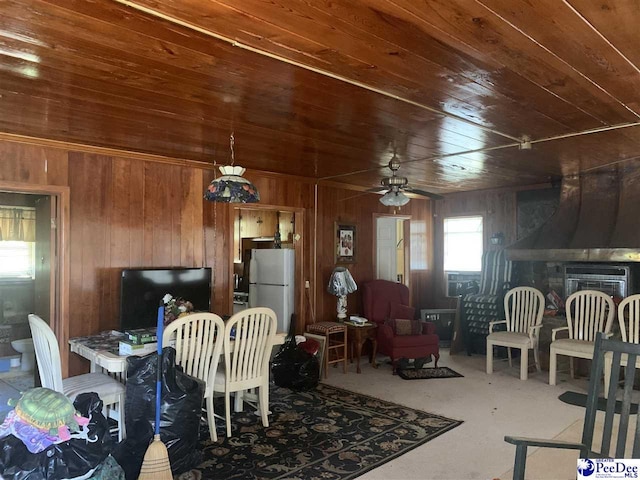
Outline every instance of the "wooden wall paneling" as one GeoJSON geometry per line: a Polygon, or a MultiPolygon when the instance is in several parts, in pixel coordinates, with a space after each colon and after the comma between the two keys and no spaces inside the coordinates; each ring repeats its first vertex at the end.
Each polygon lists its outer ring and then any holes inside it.
{"type": "MultiPolygon", "coordinates": [[[[317,297],[317,321],[335,319],[336,298],[326,292],[326,285],[335,265],[334,258],[334,222],[355,224],[357,229],[356,254],[356,263],[345,266],[349,269],[358,285],[375,278],[374,261],[374,243],[373,238],[375,234],[374,214],[387,214],[410,215],[413,221],[425,221],[429,233],[431,229],[431,209],[429,200],[412,199],[407,206],[395,210],[380,204],[378,195],[361,193],[332,186],[319,186],[319,213],[317,237],[318,241],[318,265],[316,293],[317,297]]],[[[421,307],[427,305],[429,301],[432,271],[429,263],[426,270],[409,269],[413,305],[421,307]]],[[[358,291],[348,296],[348,314],[363,313],[361,288],[358,291]]],[[[428,241],[418,247],[428,249],[428,241]]],[[[428,250],[424,255],[429,256],[428,250]]]]}
{"type": "Polygon", "coordinates": [[[111,191],[110,184],[112,177],[111,158],[98,155],[87,155],[70,152],[69,157],[70,168],[73,172],[69,179],[71,195],[71,270],[70,275],[71,305],[69,332],[71,337],[90,334],[98,332],[103,322],[101,316],[106,314],[107,309],[102,304],[102,285],[100,272],[109,266],[106,255],[110,211],[109,204],[111,191]]]}
{"type": "Polygon", "coordinates": [[[176,255],[173,245],[176,241],[173,221],[180,203],[176,196],[181,197],[181,186],[176,177],[179,168],[171,165],[158,165],[151,163],[145,163],[144,180],[144,189],[145,193],[143,211],[144,236],[143,240],[144,250],[144,265],[150,267],[169,267],[176,264],[173,260],[179,260],[179,255],[176,255]]]}
{"type": "MultiPolygon", "coordinates": [[[[69,245],[71,254],[70,265],[70,293],[69,338],[99,332],[102,321],[101,317],[108,307],[102,304],[102,293],[99,275],[105,267],[105,239],[109,216],[106,210],[107,195],[111,178],[111,158],[97,155],[87,155],[69,152],[69,165],[74,174],[69,177],[69,184],[71,195],[71,223],[69,245]]],[[[86,370],[88,363],[76,355],[70,357],[70,372],[86,370]]]]}
{"type": "Polygon", "coordinates": [[[517,225],[516,218],[517,212],[516,191],[505,191],[488,194],[487,199],[487,209],[485,219],[486,224],[484,228],[484,240],[486,249],[501,249],[515,241],[517,237],[517,225]],[[504,240],[502,245],[491,245],[490,240],[491,236],[497,233],[503,233],[504,240]]]}
{"type": "Polygon", "coordinates": [[[64,186],[68,185],[69,170],[68,161],[68,152],[65,150],[57,148],[53,148],[39,147],[46,160],[46,183],[50,185],[57,185],[64,186]]]}
{"type": "Polygon", "coordinates": [[[201,187],[203,182],[203,172],[199,169],[195,169],[181,168],[182,183],[181,181],[182,195],[180,227],[181,248],[180,251],[180,265],[188,266],[199,267],[204,265],[203,245],[203,210],[205,201],[203,198],[204,191],[201,187]]]}
{"type": "Polygon", "coordinates": [[[411,263],[410,268],[412,296],[414,300],[413,305],[417,308],[427,308],[431,306],[434,298],[433,263],[432,208],[433,202],[412,199],[407,206],[409,214],[411,215],[410,226],[411,263]],[[425,262],[424,269],[417,261],[425,262]],[[420,255],[421,259],[413,258],[420,255]]]}
{"type": "Polygon", "coordinates": [[[112,166],[111,199],[111,215],[109,219],[110,258],[109,279],[109,302],[105,302],[104,307],[112,309],[106,329],[119,329],[120,292],[121,274],[122,270],[127,268],[144,266],[143,260],[144,243],[143,239],[144,197],[144,162],[114,157],[112,166]]]}
{"type": "Polygon", "coordinates": [[[0,181],[6,181],[23,182],[37,184],[66,186],[68,182],[68,153],[62,149],[50,148],[13,142],[0,142],[0,181]]]}
{"type": "MultiPolygon", "coordinates": [[[[212,268],[213,283],[212,290],[212,312],[221,315],[228,315],[232,314],[229,290],[233,276],[232,253],[225,249],[225,245],[231,249],[233,244],[227,244],[226,238],[233,225],[234,218],[231,206],[227,204],[207,201],[203,199],[203,225],[204,265],[212,268]]],[[[200,190],[203,194],[213,177],[213,171],[203,170],[202,183],[200,190]]]]}
{"type": "Polygon", "coordinates": [[[233,221],[232,209],[230,205],[226,204],[214,204],[217,211],[217,224],[215,236],[216,240],[216,250],[212,251],[216,256],[215,262],[216,278],[215,286],[217,297],[215,301],[216,306],[223,305],[227,305],[228,314],[232,314],[232,298],[230,294],[233,290],[233,265],[231,257],[229,253],[233,245],[228,234],[229,230],[227,226],[233,221]]]}

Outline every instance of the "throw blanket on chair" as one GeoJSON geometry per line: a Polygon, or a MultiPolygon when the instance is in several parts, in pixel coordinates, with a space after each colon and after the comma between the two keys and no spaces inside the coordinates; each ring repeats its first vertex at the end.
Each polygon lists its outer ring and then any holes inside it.
{"type": "Polygon", "coordinates": [[[481,345],[488,333],[488,326],[489,322],[502,319],[504,315],[503,310],[503,301],[505,292],[509,289],[512,271],[512,262],[507,260],[505,250],[484,251],[482,258],[482,271],[479,292],[465,295],[462,300],[464,332],[466,337],[467,352],[470,353],[474,344],[481,345]]]}

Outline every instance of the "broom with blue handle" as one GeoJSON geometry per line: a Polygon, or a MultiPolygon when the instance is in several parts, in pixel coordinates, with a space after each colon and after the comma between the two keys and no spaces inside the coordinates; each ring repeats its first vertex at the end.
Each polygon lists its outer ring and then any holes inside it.
{"type": "Polygon", "coordinates": [[[164,305],[162,302],[158,310],[157,329],[157,370],[156,393],[155,426],[154,437],[145,454],[138,480],[173,480],[167,449],[161,440],[160,433],[161,400],[162,380],[162,342],[164,322],[164,305]]]}

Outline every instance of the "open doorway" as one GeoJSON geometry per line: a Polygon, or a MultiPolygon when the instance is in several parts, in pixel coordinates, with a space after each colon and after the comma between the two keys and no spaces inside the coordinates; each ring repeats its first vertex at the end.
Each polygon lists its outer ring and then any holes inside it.
{"type": "Polygon", "coordinates": [[[48,195],[0,191],[0,379],[20,392],[34,386],[36,367],[34,350],[28,320],[29,313],[35,313],[49,323],[56,291],[52,291],[51,267],[55,254],[55,240],[52,236],[52,225],[55,225],[55,199],[48,195]]]}
{"type": "Polygon", "coordinates": [[[280,310],[286,311],[286,319],[278,317],[278,329],[288,328],[292,313],[296,313],[300,325],[304,325],[303,296],[303,245],[300,232],[304,231],[303,221],[304,209],[262,204],[242,205],[233,206],[233,239],[228,244],[233,245],[232,254],[233,275],[230,285],[233,301],[229,311],[235,313],[251,306],[269,306],[281,317],[280,310]],[[269,265],[273,272],[273,276],[263,288],[265,292],[269,291],[269,298],[281,297],[280,292],[287,291],[283,298],[293,297],[292,306],[280,309],[279,304],[288,302],[275,302],[274,306],[254,303],[260,294],[255,286],[261,279],[253,279],[253,289],[250,279],[253,252],[263,250],[267,252],[260,252],[264,265],[269,265]],[[293,259],[292,274],[288,274],[278,267],[285,263],[290,264],[289,258],[293,259]],[[285,288],[277,289],[280,284],[288,284],[285,288]],[[293,282],[283,280],[292,276],[293,282]]]}
{"type": "MultiPolygon", "coordinates": [[[[4,203],[9,212],[11,226],[0,227],[7,232],[12,228],[22,231],[17,238],[14,233],[3,237],[2,243],[7,242],[10,236],[20,252],[29,257],[27,271],[7,271],[0,282],[5,288],[0,299],[0,324],[8,336],[0,338],[0,348],[12,355],[20,353],[20,366],[14,360],[14,368],[23,368],[22,352],[16,352],[10,341],[30,338],[27,314],[35,313],[48,321],[58,339],[63,377],[68,376],[68,361],[69,355],[68,340],[69,270],[68,255],[70,187],[62,186],[0,181],[0,206],[4,203]],[[18,220],[28,220],[32,222],[20,225],[18,220]],[[24,230],[32,229],[30,234],[24,230]]],[[[26,366],[35,373],[37,369],[30,365],[26,366]]]]}
{"type": "Polygon", "coordinates": [[[410,244],[410,216],[384,215],[376,215],[374,218],[376,235],[375,238],[375,265],[376,279],[382,279],[397,282],[409,286],[410,244]]]}

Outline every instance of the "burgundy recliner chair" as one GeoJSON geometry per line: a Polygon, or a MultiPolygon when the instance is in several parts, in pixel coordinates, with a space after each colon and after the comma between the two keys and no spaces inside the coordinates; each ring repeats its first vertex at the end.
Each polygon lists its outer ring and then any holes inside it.
{"type": "Polygon", "coordinates": [[[435,368],[439,358],[439,338],[434,324],[430,322],[422,322],[422,333],[413,335],[395,335],[392,327],[384,322],[392,319],[391,314],[397,318],[415,320],[415,309],[409,306],[409,290],[406,285],[384,280],[373,280],[363,284],[363,301],[364,315],[368,320],[377,323],[377,351],[391,358],[394,375],[396,372],[397,360],[401,358],[414,359],[423,359],[433,355],[435,368]]]}

